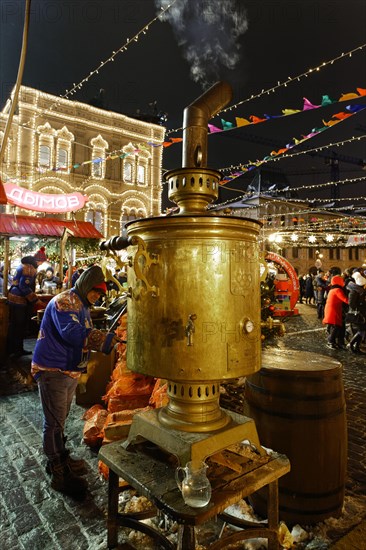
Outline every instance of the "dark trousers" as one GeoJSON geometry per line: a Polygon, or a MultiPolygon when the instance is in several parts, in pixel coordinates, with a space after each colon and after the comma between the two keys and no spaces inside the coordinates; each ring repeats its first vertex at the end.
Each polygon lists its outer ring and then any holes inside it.
{"type": "Polygon", "coordinates": [[[42,371],[37,380],[40,398],[43,411],[43,449],[45,454],[50,461],[60,459],[65,452],[65,443],[64,430],[65,424],[78,383],[78,379],[75,379],[58,371],[52,372],[42,371]]]}
{"type": "Polygon", "coordinates": [[[323,319],[324,315],[324,309],[325,303],[323,302],[317,302],[316,306],[317,308],[317,315],[318,319],[323,319]]]}
{"type": "Polygon", "coordinates": [[[350,344],[354,349],[359,350],[365,335],[365,332],[363,328],[358,325],[356,325],[352,324],[353,337],[350,341],[350,344]]]}
{"type": "Polygon", "coordinates": [[[30,309],[28,305],[21,305],[9,303],[9,323],[7,339],[7,353],[9,354],[22,352],[23,348],[23,342],[25,338],[30,316],[30,309]]]}
{"type": "Polygon", "coordinates": [[[342,334],[342,327],[337,325],[329,324],[328,325],[328,342],[331,344],[343,344],[343,342],[341,342],[342,334]]]}

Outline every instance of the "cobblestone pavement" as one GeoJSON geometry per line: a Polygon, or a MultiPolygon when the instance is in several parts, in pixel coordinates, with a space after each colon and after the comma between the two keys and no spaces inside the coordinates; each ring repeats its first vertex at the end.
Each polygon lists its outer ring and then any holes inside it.
{"type": "MultiPolygon", "coordinates": [[[[79,405],[73,404],[67,426],[68,443],[73,455],[85,458],[89,467],[88,481],[89,491],[85,502],[77,502],[52,490],[45,471],[41,445],[42,421],[37,391],[34,385],[27,385],[30,363],[29,358],[24,357],[15,364],[0,368],[0,423],[1,429],[0,452],[0,548],[6,550],[103,550],[107,548],[106,535],[107,483],[99,477],[97,467],[97,453],[82,443],[83,422],[81,418],[84,411],[79,405]]],[[[317,319],[314,307],[300,304],[299,308],[301,315],[286,319],[286,335],[276,340],[273,345],[281,350],[294,349],[328,355],[341,361],[344,367],[344,381],[347,405],[349,445],[348,473],[344,511],[340,519],[332,518],[311,528],[308,532],[312,542],[296,545],[296,549],[321,550],[333,547],[342,550],[366,550],[365,534],[366,500],[366,449],[365,445],[366,417],[366,356],[356,356],[344,351],[333,351],[326,347],[325,330],[317,319]]],[[[119,548],[128,548],[121,544],[119,548]]]]}

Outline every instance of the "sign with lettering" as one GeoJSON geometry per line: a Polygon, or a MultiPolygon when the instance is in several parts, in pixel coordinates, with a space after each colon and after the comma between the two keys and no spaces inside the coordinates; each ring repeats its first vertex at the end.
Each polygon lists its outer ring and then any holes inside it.
{"type": "Polygon", "coordinates": [[[88,200],[88,197],[78,192],[67,194],[45,194],[29,190],[30,189],[23,188],[11,183],[5,183],[4,186],[7,197],[9,203],[13,204],[27,210],[51,213],[61,213],[77,211],[84,207],[84,206],[88,200]]]}

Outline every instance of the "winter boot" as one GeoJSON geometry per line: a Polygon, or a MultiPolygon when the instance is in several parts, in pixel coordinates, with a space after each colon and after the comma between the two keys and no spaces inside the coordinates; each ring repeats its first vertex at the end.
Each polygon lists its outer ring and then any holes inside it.
{"type": "MultiPolygon", "coordinates": [[[[66,450],[62,456],[62,460],[66,462],[70,469],[72,473],[78,476],[87,475],[88,471],[86,463],[83,459],[73,459],[70,455],[70,451],[66,450]]],[[[49,460],[46,465],[46,472],[51,475],[51,465],[49,460]]]]}
{"type": "Polygon", "coordinates": [[[85,496],[87,488],[87,484],[85,480],[78,477],[72,472],[66,461],[59,459],[55,459],[49,463],[52,477],[51,482],[51,487],[57,491],[68,495],[78,500],[82,500],[85,496]]]}
{"type": "Polygon", "coordinates": [[[88,472],[87,465],[86,467],[86,462],[82,459],[75,459],[70,456],[70,451],[65,449],[65,453],[62,457],[66,462],[71,470],[74,474],[79,476],[86,475],[88,472]]]}

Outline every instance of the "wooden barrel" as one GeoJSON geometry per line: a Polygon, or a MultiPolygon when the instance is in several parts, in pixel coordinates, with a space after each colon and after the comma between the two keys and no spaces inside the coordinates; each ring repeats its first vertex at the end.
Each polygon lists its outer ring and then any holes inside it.
{"type": "MultiPolygon", "coordinates": [[[[338,517],[341,513],[344,499],[347,453],[347,434],[345,400],[342,376],[342,364],[330,358],[313,353],[290,350],[272,350],[263,353],[261,371],[247,377],[245,388],[244,414],[254,419],[261,444],[287,456],[291,463],[291,472],[279,480],[279,506],[280,518],[289,524],[299,523],[303,525],[318,523],[329,517],[338,517]]],[[[256,511],[266,517],[266,499],[265,492],[261,491],[252,495],[251,502],[256,511]]]]}

